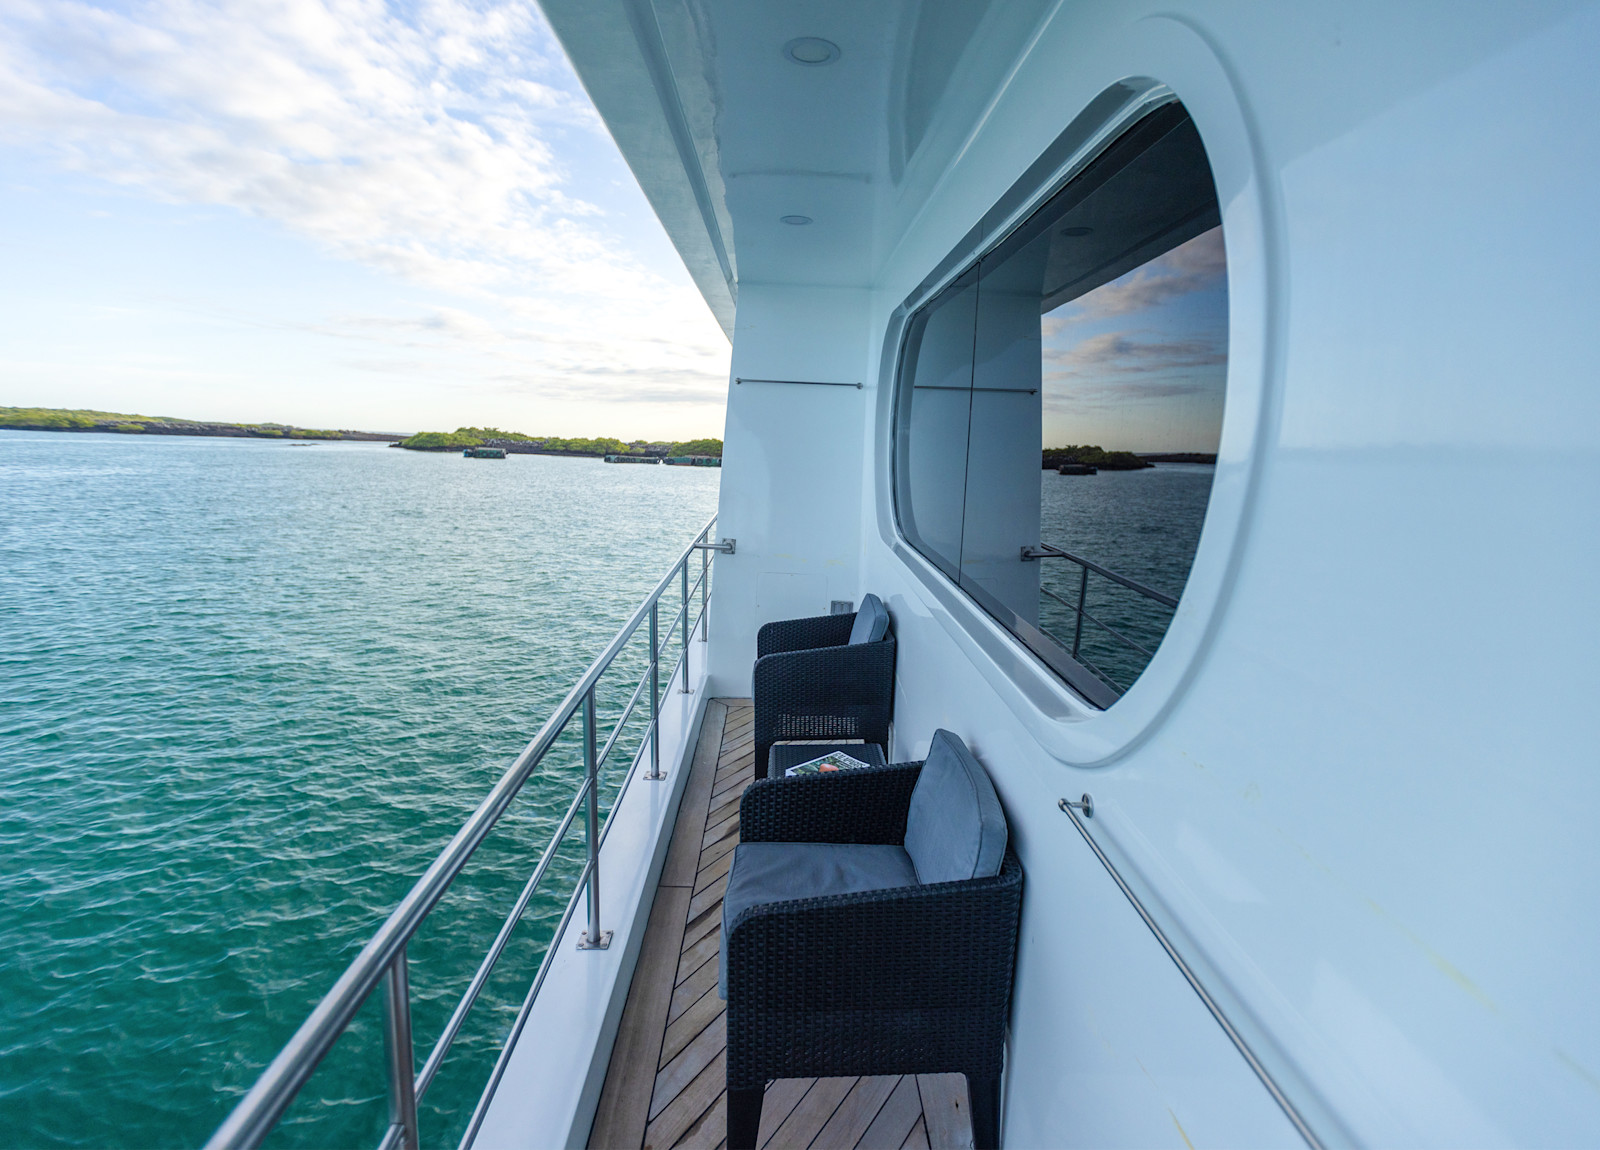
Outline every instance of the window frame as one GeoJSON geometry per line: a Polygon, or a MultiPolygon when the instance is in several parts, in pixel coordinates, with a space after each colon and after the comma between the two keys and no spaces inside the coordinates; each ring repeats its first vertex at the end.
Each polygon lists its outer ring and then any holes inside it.
{"type": "MultiPolygon", "coordinates": [[[[926,565],[944,590],[952,592],[993,621],[1017,645],[1098,712],[1104,712],[1127,694],[1118,692],[1052,638],[978,587],[946,572],[943,561],[920,548],[906,524],[910,509],[903,505],[902,467],[915,381],[907,370],[911,339],[921,317],[964,278],[980,283],[983,262],[997,255],[1028,229],[1059,195],[1080,183],[1085,197],[1122,169],[1118,166],[1097,174],[1092,170],[1120,151],[1131,151],[1130,161],[1150,146],[1143,141],[1168,109],[1179,107],[1192,122],[1193,116],[1170,89],[1158,84],[1104,122],[1088,146],[1079,145],[1074,161],[1063,167],[1058,150],[1075,135],[1074,129],[1096,112],[1099,101],[1091,105],[989,211],[984,218],[896,310],[889,327],[894,355],[885,357],[892,383],[888,399],[888,493],[891,524],[895,540],[926,565]],[[1040,170],[1054,168],[1053,177],[1041,181],[1040,170]],[[999,227],[985,225],[1003,214],[1006,218],[999,227]]],[[[1159,657],[1174,621],[1170,621],[1151,663],[1159,657]]],[[[1215,180],[1215,167],[1208,147],[1205,155],[1215,180]]],[[[1215,486],[1206,504],[1209,521],[1215,486]]],[[[1181,603],[1189,582],[1188,575],[1178,597],[1181,603]]],[[[1161,126],[1157,139],[1171,128],[1161,126]]]]}

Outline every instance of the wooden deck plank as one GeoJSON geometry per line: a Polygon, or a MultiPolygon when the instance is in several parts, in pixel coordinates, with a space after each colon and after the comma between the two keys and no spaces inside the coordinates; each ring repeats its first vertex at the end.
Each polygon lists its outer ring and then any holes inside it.
{"type": "Polygon", "coordinates": [[[688,911],[690,917],[695,917],[706,910],[721,902],[727,885],[727,876],[714,881],[707,887],[693,894],[688,911]]]}
{"type": "Polygon", "coordinates": [[[675,1150],[713,1150],[725,1144],[726,1126],[726,1093],[724,1092],[704,1115],[680,1137],[675,1146],[675,1150]]]}
{"type": "Polygon", "coordinates": [[[730,803],[737,803],[749,781],[744,764],[740,762],[730,773],[728,777],[713,780],[710,807],[711,812],[721,812],[730,803]]]}
{"type": "Polygon", "coordinates": [[[770,1143],[773,1148],[808,1147],[812,1140],[832,1116],[834,1112],[856,1083],[857,1078],[819,1078],[774,1133],[770,1143]]]}
{"type": "Polygon", "coordinates": [[[663,1066],[681,1051],[711,1023],[725,1011],[725,1004],[714,987],[709,990],[676,1020],[668,1024],[662,1042],[660,1060],[663,1066]]]}
{"type": "Polygon", "coordinates": [[[700,839],[705,828],[705,812],[711,786],[717,746],[721,739],[728,708],[724,704],[712,699],[707,705],[689,779],[686,784],[660,882],[666,885],[692,886],[694,874],[699,866],[700,839]]]}
{"type": "Polygon", "coordinates": [[[715,824],[709,824],[702,840],[702,846],[719,840],[730,833],[736,833],[738,829],[738,823],[737,806],[732,817],[715,824]]]}
{"type": "MultiPolygon", "coordinates": [[[[707,817],[707,828],[737,817],[745,784],[743,780],[738,784],[731,788],[728,795],[719,801],[716,795],[712,795],[712,805],[707,817]]],[[[703,837],[702,848],[707,845],[703,837]]]]}
{"type": "Polygon", "coordinates": [[[591,1144],[602,1147],[636,1147],[641,1144],[646,1127],[664,1029],[672,995],[670,954],[678,949],[690,891],[684,886],[662,886],[657,889],[636,969],[631,983],[590,1137],[591,1144]]]}
{"type": "Polygon", "coordinates": [[[817,1080],[808,1078],[779,1080],[769,1084],[764,1094],[763,1106],[757,1144],[759,1148],[766,1147],[774,1134],[817,1080]]]}
{"type": "Polygon", "coordinates": [[[810,1144],[813,1150],[852,1150],[874,1121],[879,1111],[902,1080],[895,1076],[874,1076],[859,1078],[810,1144]]]}
{"type": "Polygon", "coordinates": [[[732,852],[730,852],[704,866],[697,875],[695,881],[695,892],[702,890],[712,882],[727,875],[731,869],[732,859],[732,852]]]}
{"type": "Polygon", "coordinates": [[[960,1074],[917,1075],[926,1127],[927,1140],[931,1150],[969,1150],[972,1145],[968,1091],[965,1076],[960,1074]]]}
{"type": "MultiPolygon", "coordinates": [[[[679,1092],[650,1124],[646,1132],[643,1150],[670,1150],[725,1093],[725,1063],[720,1057],[711,1062],[686,1088],[679,1092]]],[[[598,1146],[595,1150],[607,1150],[598,1146]]]]}
{"type": "Polygon", "coordinates": [[[715,930],[706,933],[703,937],[683,951],[678,970],[683,974],[692,973],[703,963],[718,956],[720,942],[720,931],[715,930]]]}
{"type": "Polygon", "coordinates": [[[650,1115],[653,1120],[677,1094],[700,1074],[706,1066],[722,1060],[726,1044],[725,1016],[719,1015],[656,1074],[655,1097],[652,1101],[650,1115]]]}
{"type": "Polygon", "coordinates": [[[921,1116],[921,1103],[915,1077],[908,1075],[901,1078],[871,1124],[855,1145],[860,1150],[898,1150],[921,1116]]]}
{"type": "Polygon", "coordinates": [[[719,908],[707,908],[702,914],[691,920],[686,928],[682,945],[685,950],[701,939],[712,930],[720,929],[721,917],[719,908]]]}
{"type": "Polygon", "coordinates": [[[703,847],[700,857],[700,864],[704,866],[726,854],[730,854],[738,843],[738,833],[732,833],[715,842],[703,847]]]}
{"type": "Polygon", "coordinates": [[[674,991],[668,1017],[669,1025],[698,1000],[708,989],[714,992],[718,979],[718,962],[713,958],[682,980],[674,991]]]}
{"type": "Polygon", "coordinates": [[[919,1115],[918,1119],[912,1130],[903,1143],[900,1150],[931,1150],[926,1134],[924,1118],[919,1115]]]}

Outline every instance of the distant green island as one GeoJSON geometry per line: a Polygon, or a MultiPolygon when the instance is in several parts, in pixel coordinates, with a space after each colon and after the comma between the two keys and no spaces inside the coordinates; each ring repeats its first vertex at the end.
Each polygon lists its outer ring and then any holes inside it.
{"type": "Polygon", "coordinates": [[[1144,469],[1154,465],[1135,453],[1124,451],[1106,451],[1099,446],[1085,445],[1075,445],[1056,448],[1045,448],[1042,454],[1042,466],[1047,470],[1070,464],[1082,465],[1110,471],[1144,469]]]}
{"type": "Polygon", "coordinates": [[[461,427],[452,432],[422,432],[399,441],[394,445],[404,449],[426,451],[450,451],[479,446],[504,448],[508,453],[589,456],[680,457],[687,456],[721,457],[723,444],[720,439],[709,438],[686,441],[624,441],[611,437],[583,438],[541,437],[489,427],[461,427]]]}
{"type": "Polygon", "coordinates": [[[1064,465],[1079,465],[1110,471],[1147,469],[1161,463],[1182,463],[1215,464],[1217,456],[1213,453],[1196,453],[1192,452],[1160,453],[1109,451],[1095,445],[1075,445],[1055,448],[1045,448],[1042,452],[1042,469],[1055,469],[1064,465]]]}
{"type": "Polygon", "coordinates": [[[348,430],[314,429],[274,423],[250,424],[215,422],[80,409],[54,409],[23,407],[0,407],[0,429],[136,434],[285,439],[382,441],[395,442],[405,438],[401,434],[348,430]]]}
{"type": "Polygon", "coordinates": [[[452,432],[424,432],[408,436],[401,433],[306,428],[288,424],[268,423],[251,424],[204,421],[83,409],[58,409],[0,406],[0,429],[22,430],[309,440],[345,440],[387,442],[393,446],[420,451],[455,451],[474,446],[502,447],[509,453],[599,457],[609,455],[643,457],[722,456],[722,440],[711,438],[682,441],[623,441],[615,437],[573,438],[531,435],[489,427],[461,427],[452,432]]]}

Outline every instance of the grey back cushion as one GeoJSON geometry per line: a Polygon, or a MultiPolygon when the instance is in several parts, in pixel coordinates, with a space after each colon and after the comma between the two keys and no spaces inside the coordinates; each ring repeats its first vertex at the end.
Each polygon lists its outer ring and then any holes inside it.
{"type": "Polygon", "coordinates": [[[849,645],[854,645],[880,641],[886,636],[889,624],[889,614],[879,598],[870,592],[863,599],[860,608],[857,612],[848,641],[849,645]]]}
{"type": "Polygon", "coordinates": [[[927,884],[998,875],[1008,840],[1006,821],[997,796],[985,771],[957,736],[944,729],[936,731],[910,800],[904,845],[921,883],[927,884]]]}

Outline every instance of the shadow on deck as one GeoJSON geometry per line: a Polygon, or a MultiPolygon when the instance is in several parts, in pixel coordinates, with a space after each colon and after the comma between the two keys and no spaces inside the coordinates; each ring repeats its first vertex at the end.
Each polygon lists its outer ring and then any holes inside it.
{"type": "MultiPolygon", "coordinates": [[[[597,1150],[695,1148],[714,1150],[726,1141],[724,1004],[716,991],[722,898],[739,833],[739,800],[753,773],[752,708],[749,700],[728,699],[709,702],[589,1142],[597,1150]]],[[[774,1148],[947,1150],[971,1146],[966,1083],[960,1074],[779,1080],[767,1085],[759,1145],[774,1148]]]]}

